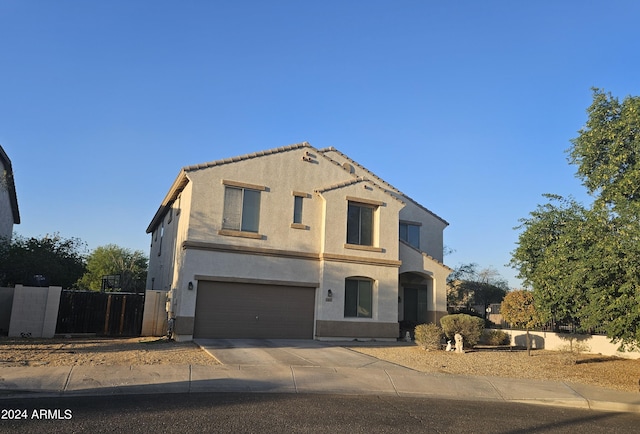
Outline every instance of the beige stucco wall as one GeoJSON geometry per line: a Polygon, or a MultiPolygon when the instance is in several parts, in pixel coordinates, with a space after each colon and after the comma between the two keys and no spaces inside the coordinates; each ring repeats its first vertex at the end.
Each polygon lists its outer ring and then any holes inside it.
{"type": "MultiPolygon", "coordinates": [[[[580,352],[637,359],[640,359],[640,352],[635,351],[625,352],[618,351],[619,345],[611,343],[610,339],[605,336],[597,335],[584,335],[548,332],[530,331],[532,338],[532,347],[538,349],[544,349],[558,351],[566,351],[572,348],[580,352]]],[[[511,337],[511,345],[517,345],[522,346],[526,345],[526,331],[522,330],[517,330],[503,329],[511,337]]]]}
{"type": "Polygon", "coordinates": [[[322,253],[333,254],[349,255],[382,260],[398,260],[398,214],[403,204],[381,190],[366,182],[358,182],[350,185],[322,192],[321,195],[325,202],[324,212],[325,216],[324,221],[325,227],[322,253]],[[374,236],[373,247],[382,251],[362,250],[354,250],[353,246],[346,246],[346,219],[349,200],[356,202],[360,200],[365,203],[369,202],[380,203],[374,214],[374,236]]]}
{"type": "Polygon", "coordinates": [[[418,222],[422,224],[420,228],[420,249],[437,260],[443,262],[443,232],[447,225],[442,221],[420,207],[410,200],[406,200],[406,206],[400,212],[399,219],[405,221],[414,222],[418,222]]]}
{"type": "Polygon", "coordinates": [[[433,312],[434,323],[442,316],[447,315],[446,292],[446,280],[451,271],[448,267],[404,243],[400,243],[400,256],[402,263],[399,269],[399,273],[414,273],[430,277],[429,306],[429,310],[433,312]]]}
{"type": "Polygon", "coordinates": [[[369,322],[373,321],[388,322],[397,322],[397,275],[397,268],[393,267],[341,262],[323,261],[320,283],[322,298],[320,305],[318,306],[317,319],[353,322],[369,322]],[[346,277],[364,277],[373,280],[373,295],[372,318],[344,318],[345,281],[346,277]],[[333,295],[331,301],[326,301],[326,297],[330,288],[333,295]]]}
{"type": "MultiPolygon", "coordinates": [[[[332,328],[341,327],[341,322],[358,324],[380,323],[387,334],[398,320],[398,277],[402,256],[398,235],[399,218],[406,205],[371,182],[356,178],[346,169],[309,147],[263,155],[257,158],[237,159],[233,163],[186,170],[188,181],[181,194],[179,216],[174,209],[172,223],[164,217],[164,235],[161,254],[158,256],[159,242],[152,233],[152,240],[148,288],[153,277],[155,290],[174,290],[169,293],[172,315],[188,324],[195,314],[198,280],[207,278],[256,279],[261,281],[317,283],[315,319],[332,328]],[[259,239],[220,232],[222,228],[225,186],[224,181],[262,186],[260,208],[259,239]],[[375,213],[375,237],[373,249],[346,245],[346,218],[349,199],[379,204],[375,213]],[[357,276],[374,280],[373,319],[344,318],[344,278],[357,276]],[[294,193],[304,194],[302,228],[292,227],[294,193]],[[333,298],[327,302],[327,289],[332,289],[333,298]],[[188,291],[189,281],[195,287],[188,291]]],[[[423,222],[421,245],[438,245],[433,249],[441,254],[443,222],[412,203],[406,219],[423,222]],[[431,230],[439,233],[429,236],[431,230]]],[[[412,270],[427,266],[434,278],[445,282],[444,267],[436,269],[418,252],[412,270]]],[[[433,294],[433,306],[440,307],[446,295],[443,285],[440,294],[433,294]]],[[[434,283],[433,288],[440,291],[440,286],[434,283]]],[[[354,326],[359,334],[363,329],[354,326]]]]}
{"type": "Polygon", "coordinates": [[[189,240],[200,240],[216,243],[226,243],[238,245],[312,252],[320,251],[320,230],[322,202],[313,191],[319,187],[351,178],[342,168],[319,156],[312,162],[302,161],[305,150],[297,149],[195,171],[189,173],[193,186],[191,218],[188,236],[189,240]],[[261,206],[259,232],[264,238],[258,241],[246,238],[234,238],[217,234],[222,225],[225,187],[221,180],[233,181],[263,186],[267,189],[261,193],[261,206]],[[309,194],[303,201],[303,223],[308,229],[292,229],[294,191],[309,194]]]}
{"type": "Polygon", "coordinates": [[[46,288],[38,287],[26,287],[22,285],[16,285],[13,297],[10,323],[8,334],[9,337],[20,337],[24,335],[35,338],[52,338],[55,334],[61,291],[62,287],[50,287],[46,288]]]}
{"type": "MultiPolygon", "coordinates": [[[[405,207],[400,211],[399,219],[402,220],[422,223],[420,234],[420,249],[439,261],[442,262],[443,258],[443,232],[448,224],[409,199],[404,197],[395,188],[395,187],[368,170],[359,166],[348,158],[336,150],[326,152],[326,155],[333,159],[341,165],[345,164],[352,168],[354,175],[366,177],[379,184],[384,188],[389,190],[392,195],[401,199],[405,203],[405,207]]],[[[424,188],[436,188],[436,186],[429,184],[424,188]]]]}

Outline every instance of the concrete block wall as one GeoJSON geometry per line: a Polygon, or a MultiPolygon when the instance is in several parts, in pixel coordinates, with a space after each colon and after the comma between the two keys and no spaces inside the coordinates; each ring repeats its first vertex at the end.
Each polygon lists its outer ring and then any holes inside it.
{"type": "Polygon", "coordinates": [[[145,299],[142,328],[141,336],[163,336],[167,334],[168,321],[168,317],[166,309],[167,297],[168,291],[156,290],[147,290],[145,294],[145,299]]]}
{"type": "Polygon", "coordinates": [[[20,285],[16,285],[14,292],[9,330],[9,337],[19,337],[24,336],[48,338],[52,338],[55,334],[61,291],[62,287],[27,287],[20,285]]]}
{"type": "MultiPolygon", "coordinates": [[[[636,359],[640,359],[640,352],[632,351],[622,352],[618,351],[619,345],[611,343],[610,339],[605,336],[597,335],[561,334],[552,332],[534,331],[530,331],[530,335],[532,343],[532,348],[559,351],[566,351],[572,348],[576,351],[587,353],[636,359]]],[[[526,331],[513,329],[504,329],[502,330],[510,335],[512,345],[526,346],[526,331]]]]}

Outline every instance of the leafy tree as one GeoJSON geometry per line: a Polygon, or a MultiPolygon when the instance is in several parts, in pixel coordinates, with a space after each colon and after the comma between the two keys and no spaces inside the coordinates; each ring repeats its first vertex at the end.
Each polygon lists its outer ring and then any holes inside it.
{"type": "Polygon", "coordinates": [[[569,161],[578,166],[577,175],[591,194],[597,196],[598,201],[610,205],[622,205],[630,203],[640,203],[640,97],[626,97],[622,103],[616,98],[600,89],[593,89],[593,102],[587,111],[589,117],[587,123],[579,132],[579,136],[572,140],[572,146],[569,150],[569,161]]]}
{"type": "Polygon", "coordinates": [[[489,304],[500,302],[508,291],[508,285],[506,281],[500,277],[499,273],[494,268],[486,268],[478,271],[475,263],[461,265],[449,275],[448,282],[447,299],[449,306],[456,308],[463,306],[469,310],[475,305],[483,305],[483,316],[489,304]]]}
{"type": "Polygon", "coordinates": [[[116,286],[107,289],[115,291],[132,292],[136,292],[143,291],[145,287],[148,262],[146,256],[140,251],[135,251],[112,244],[99,247],[92,251],[87,258],[87,263],[86,272],[78,282],[80,288],[97,291],[104,290],[103,285],[103,278],[106,276],[118,276],[119,280],[115,282],[111,282],[116,286]]]}
{"type": "Polygon", "coordinates": [[[595,200],[589,208],[572,200],[553,195],[546,195],[550,202],[537,208],[518,228],[523,229],[511,262],[527,285],[533,287],[537,302],[545,316],[561,320],[574,320],[582,330],[597,329],[605,332],[613,342],[619,342],[621,349],[640,349],[640,97],[628,97],[622,102],[598,89],[593,90],[593,104],[588,108],[589,119],[568,151],[570,162],[577,165],[577,175],[595,200]]]}
{"type": "Polygon", "coordinates": [[[33,286],[61,286],[69,289],[85,271],[85,264],[82,252],[86,247],[82,241],[76,238],[65,239],[55,232],[53,235],[46,235],[42,238],[14,236],[10,243],[0,243],[0,286],[14,286],[18,284],[33,286]]]}
{"type": "Polygon", "coordinates": [[[513,326],[526,329],[526,337],[528,354],[530,357],[531,351],[531,342],[529,330],[535,327],[541,323],[541,318],[535,305],[534,300],[534,293],[524,290],[516,290],[508,293],[502,302],[500,312],[506,322],[513,326]]]}
{"type": "Polygon", "coordinates": [[[582,305],[576,300],[584,300],[584,281],[576,278],[581,275],[580,271],[583,266],[584,252],[590,241],[586,236],[589,232],[585,227],[588,221],[587,210],[573,199],[566,199],[556,195],[544,195],[550,200],[547,204],[540,206],[530,214],[530,218],[520,220],[522,224],[518,228],[523,230],[518,239],[518,247],[512,254],[511,264],[519,270],[518,277],[522,279],[525,285],[534,288],[544,321],[552,319],[556,322],[577,322],[582,305]]]}

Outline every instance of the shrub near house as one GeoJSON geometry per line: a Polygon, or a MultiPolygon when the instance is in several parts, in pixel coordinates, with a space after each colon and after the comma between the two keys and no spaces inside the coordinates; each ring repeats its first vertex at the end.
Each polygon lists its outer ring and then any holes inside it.
{"type": "Polygon", "coordinates": [[[415,342],[419,345],[424,349],[429,350],[439,350],[441,347],[442,339],[444,335],[442,329],[434,323],[428,323],[426,324],[421,324],[415,327],[415,342]]]}
{"type": "Polygon", "coordinates": [[[479,342],[479,341],[484,329],[484,319],[464,314],[454,314],[445,316],[440,319],[443,331],[447,338],[454,339],[455,334],[458,333],[463,336],[465,346],[472,347],[479,342]]]}

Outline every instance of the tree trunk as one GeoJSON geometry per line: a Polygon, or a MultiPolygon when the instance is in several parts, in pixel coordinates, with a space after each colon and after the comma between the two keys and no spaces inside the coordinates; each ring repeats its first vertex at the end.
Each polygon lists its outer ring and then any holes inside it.
{"type": "Polygon", "coordinates": [[[526,329],[526,336],[527,352],[528,356],[531,356],[531,341],[529,331],[529,329],[526,329]]]}

